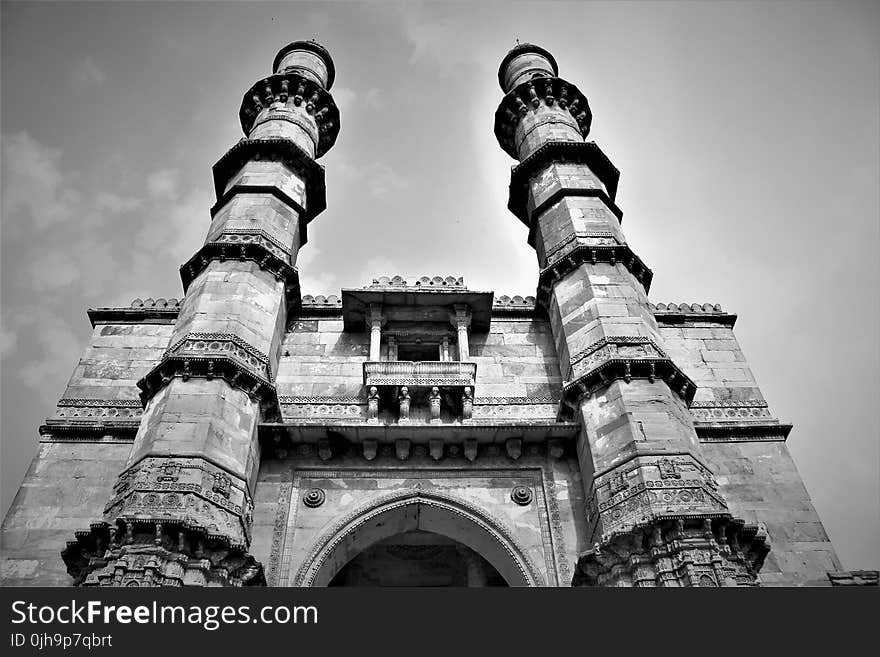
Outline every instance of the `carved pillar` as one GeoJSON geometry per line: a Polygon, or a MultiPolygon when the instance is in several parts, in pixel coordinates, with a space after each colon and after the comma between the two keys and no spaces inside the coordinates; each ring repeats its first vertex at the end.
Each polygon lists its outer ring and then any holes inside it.
{"type": "Polygon", "coordinates": [[[458,341],[459,361],[465,361],[469,360],[469,350],[468,331],[471,320],[471,314],[469,308],[463,304],[454,304],[454,310],[450,315],[450,320],[457,332],[458,341]]]}
{"type": "Polygon", "coordinates": [[[381,357],[381,329],[384,322],[384,318],[381,305],[377,304],[371,304],[367,315],[367,319],[370,330],[370,361],[379,361],[381,357]]]}
{"type": "MultiPolygon", "coordinates": [[[[502,148],[521,163],[512,170],[509,209],[529,227],[529,242],[536,250],[540,271],[537,298],[548,314],[564,379],[562,418],[578,420],[582,427],[577,449],[587,496],[587,518],[595,548],[580,559],[577,583],[608,585],[660,585],[668,570],[662,560],[700,559],[709,573],[712,554],[724,555],[724,569],[746,583],[754,583],[766,548],[752,529],[733,519],[701,452],[688,407],[697,386],[668,357],[646,299],[652,274],[628,245],[620,227],[621,212],[614,203],[619,173],[594,142],[585,143],[592,117],[586,98],[574,85],[558,77],[556,61],[548,51],[530,44],[520,44],[504,56],[498,79],[506,95],[496,112],[495,133],[502,148]],[[739,534],[741,550],[734,552],[725,543],[728,534],[739,534]],[[710,519],[711,539],[702,530],[704,519],[710,519]],[[669,463],[674,464],[678,476],[670,476],[669,463]]],[[[690,585],[694,580],[681,569],[673,574],[679,584],[690,585]]]]}
{"type": "Polygon", "coordinates": [[[213,168],[217,199],[204,245],[180,268],[185,294],[169,347],[159,364],[138,383],[145,409],[126,467],[119,477],[102,519],[68,546],[62,555],[77,585],[248,585],[264,583],[261,565],[249,555],[255,479],[260,461],[258,423],[279,418],[278,401],[273,382],[289,309],[299,304],[299,282],[295,265],[298,251],[307,242],[306,225],[325,208],[324,171],[315,161],[335,143],[340,117],[329,91],[335,75],[332,60],[324,48],[313,42],[294,42],[277,54],[273,74],[255,84],[244,96],[239,116],[246,138],[234,145],[213,168]],[[147,558],[155,567],[147,579],[139,565],[147,558]]]}

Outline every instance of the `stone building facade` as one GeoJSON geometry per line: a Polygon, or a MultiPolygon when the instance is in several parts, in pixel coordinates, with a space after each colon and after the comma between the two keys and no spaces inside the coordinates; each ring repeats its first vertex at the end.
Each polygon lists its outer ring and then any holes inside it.
{"type": "MultiPolygon", "coordinates": [[[[510,298],[468,288],[462,278],[379,276],[362,287],[325,297],[301,294],[295,262],[310,223],[325,207],[324,169],[315,161],[335,143],[341,119],[331,94],[336,69],[327,50],[312,41],[291,43],[276,56],[272,74],[245,92],[239,116],[245,136],[213,166],[217,198],[205,243],[181,269],[184,298],[135,300],[129,307],[90,309],[93,335],[54,413],[40,429],[40,449],[2,526],[2,575],[4,585],[152,586],[157,585],[704,586],[829,585],[841,566],[785,445],[792,426],[776,420],[753,377],[734,333],[736,316],[715,305],[649,303],[652,272],[625,240],[615,199],[619,172],[594,142],[586,141],[592,117],[587,100],[575,85],[559,77],[556,61],[544,48],[522,43],[505,55],[498,74],[503,93],[494,123],[499,145],[518,162],[511,173],[509,210],[526,225],[538,260],[536,295],[510,298]]],[[[868,581],[837,574],[838,582],[868,581]]]]}

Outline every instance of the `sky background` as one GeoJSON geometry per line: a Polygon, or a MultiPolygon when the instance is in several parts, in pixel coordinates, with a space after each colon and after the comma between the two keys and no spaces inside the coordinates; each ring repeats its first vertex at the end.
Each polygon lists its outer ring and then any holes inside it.
{"type": "Polygon", "coordinates": [[[504,294],[535,294],[537,264],[524,226],[505,209],[511,161],[494,142],[493,115],[501,96],[496,77],[498,64],[517,38],[542,45],[556,56],[562,76],[586,93],[594,114],[592,135],[622,173],[618,198],[629,243],[654,272],[653,302],[712,302],[740,315],[735,331],[775,416],[796,425],[787,443],[846,569],[880,568],[878,249],[880,242],[880,15],[877,3],[549,3],[499,4],[15,3],[2,2],[2,200],[0,292],[2,512],[8,507],[36,449],[37,427],[51,413],[90,335],[86,307],[126,305],[135,297],[180,297],[179,267],[201,244],[210,222],[212,164],[241,137],[237,114],[243,92],[270,72],[274,54],[291,40],[315,38],[330,50],[338,71],[332,94],[340,107],[342,128],[336,146],[324,158],[329,208],[313,222],[298,264],[305,293],[329,293],[368,282],[373,275],[463,275],[468,286],[504,294]]]}

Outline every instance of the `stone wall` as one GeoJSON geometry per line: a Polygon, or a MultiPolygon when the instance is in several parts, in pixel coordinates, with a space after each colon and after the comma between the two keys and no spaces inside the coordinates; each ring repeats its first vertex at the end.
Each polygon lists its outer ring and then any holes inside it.
{"type": "Polygon", "coordinates": [[[660,331],[673,359],[698,386],[692,408],[705,456],[734,515],[762,527],[768,535],[771,550],[759,574],[763,585],[829,585],[827,573],[842,568],[785,443],[791,428],[774,417],[755,380],[733,330],[734,316],[715,311],[714,317],[690,311],[666,314],[667,324],[661,323],[660,331]]]}
{"type": "MultiPolygon", "coordinates": [[[[370,462],[359,452],[336,451],[328,461],[318,459],[314,452],[267,454],[260,468],[255,494],[252,554],[265,565],[270,583],[292,583],[308,552],[346,515],[397,492],[419,489],[467,502],[503,527],[523,549],[543,582],[569,584],[577,555],[589,548],[580,470],[572,452],[552,459],[525,436],[520,457],[514,458],[503,444],[481,439],[474,459],[446,450],[438,461],[415,441],[402,461],[388,442],[370,462]],[[511,490],[521,484],[535,495],[529,505],[519,506],[510,499],[511,490]],[[308,507],[302,497],[316,487],[325,493],[321,507],[308,507]]],[[[70,581],[59,554],[74,533],[100,518],[116,475],[123,468],[141,416],[136,382],[160,360],[173,330],[175,303],[158,310],[154,303],[147,308],[92,313],[95,329],[60,403],[43,428],[40,449],[3,524],[1,581],[7,585],[68,585],[70,581]]],[[[733,333],[734,316],[719,311],[654,307],[661,335],[672,358],[698,386],[692,410],[704,453],[735,515],[765,528],[772,548],[760,576],[767,585],[828,585],[826,572],[842,569],[784,442],[790,428],[772,416],[733,333]]],[[[276,381],[286,423],[362,422],[366,411],[361,366],[369,357],[369,332],[344,332],[341,314],[326,308],[319,312],[305,308],[285,334],[276,381]]],[[[548,321],[524,312],[494,314],[489,330],[470,335],[470,352],[477,369],[472,425],[554,422],[562,383],[548,321]]]]}

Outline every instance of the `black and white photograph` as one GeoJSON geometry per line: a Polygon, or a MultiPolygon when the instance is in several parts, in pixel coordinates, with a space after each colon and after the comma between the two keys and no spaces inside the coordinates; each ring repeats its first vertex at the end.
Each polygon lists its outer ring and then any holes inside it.
{"type": "MultiPolygon", "coordinates": [[[[2,366],[0,588],[66,589],[80,601],[109,588],[265,589],[316,588],[877,588],[880,557],[880,5],[873,2],[1,2],[2,27],[2,298],[0,320],[2,366]]],[[[23,626],[48,621],[14,606],[11,647],[69,647],[23,626]]]]}

